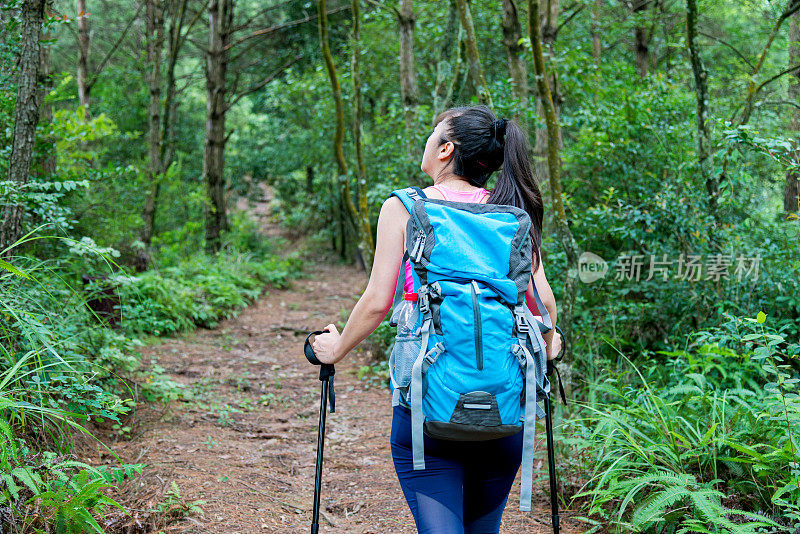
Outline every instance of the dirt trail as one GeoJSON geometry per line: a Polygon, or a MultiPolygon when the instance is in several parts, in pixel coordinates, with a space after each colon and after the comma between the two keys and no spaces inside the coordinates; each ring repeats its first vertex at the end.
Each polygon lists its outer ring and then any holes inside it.
{"type": "MultiPolygon", "coordinates": [[[[271,289],[238,317],[213,330],[203,330],[144,349],[145,356],[157,361],[175,381],[182,383],[195,397],[194,401],[174,402],[163,415],[154,406],[135,440],[114,447],[124,460],[146,462],[151,477],[177,482],[186,501],[204,500],[205,517],[182,522],[182,532],[225,533],[308,533],[313,489],[319,402],[318,371],[307,364],[302,353],[303,333],[318,329],[349,312],[366,285],[364,273],[324,258],[309,258],[306,270],[308,277],[294,282],[290,290],[271,289]]],[[[388,391],[355,376],[366,356],[355,352],[337,366],[336,385],[337,412],[328,416],[323,483],[321,533],[414,533],[415,528],[394,473],[389,447],[391,400],[388,391]]],[[[518,512],[519,476],[510,496],[501,532],[551,533],[544,466],[535,494],[534,513],[518,512]]],[[[562,517],[562,533],[581,531],[562,517]]]]}

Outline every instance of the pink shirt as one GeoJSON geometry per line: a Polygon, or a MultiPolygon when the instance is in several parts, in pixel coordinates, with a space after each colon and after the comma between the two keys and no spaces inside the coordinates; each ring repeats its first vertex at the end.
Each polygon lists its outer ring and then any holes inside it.
{"type": "MultiPolygon", "coordinates": [[[[480,188],[472,191],[458,191],[442,185],[434,185],[433,187],[442,194],[445,200],[452,201],[474,203],[480,203],[491,193],[484,188],[480,188]]],[[[406,260],[405,269],[405,273],[404,292],[413,292],[413,287],[412,270],[410,260],[406,260]]]]}

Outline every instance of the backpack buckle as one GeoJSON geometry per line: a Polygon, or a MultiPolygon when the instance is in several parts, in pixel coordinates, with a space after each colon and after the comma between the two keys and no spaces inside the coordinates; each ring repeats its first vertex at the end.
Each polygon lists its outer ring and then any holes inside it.
{"type": "Polygon", "coordinates": [[[522,348],[520,345],[512,345],[512,352],[518,361],[519,365],[523,368],[525,368],[527,363],[526,357],[522,348]]]}
{"type": "Polygon", "coordinates": [[[529,325],[526,318],[522,307],[519,306],[514,309],[515,324],[518,332],[529,332],[529,325]]]}
{"type": "Polygon", "coordinates": [[[441,285],[437,282],[433,282],[428,285],[428,290],[427,292],[429,296],[430,300],[434,300],[442,298],[441,285]]]}
{"type": "Polygon", "coordinates": [[[437,342],[424,356],[424,360],[428,365],[428,367],[436,362],[438,358],[444,351],[444,347],[441,342],[437,342]]]}
{"type": "Polygon", "coordinates": [[[418,291],[419,299],[418,297],[419,306],[419,310],[421,314],[426,314],[430,311],[429,302],[429,296],[427,286],[422,286],[418,291]]]}

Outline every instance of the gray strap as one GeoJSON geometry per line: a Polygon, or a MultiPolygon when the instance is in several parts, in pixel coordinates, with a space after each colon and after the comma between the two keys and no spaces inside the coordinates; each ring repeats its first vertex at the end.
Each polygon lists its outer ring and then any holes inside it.
{"type": "Polygon", "coordinates": [[[546,326],[548,331],[552,329],[553,327],[549,312],[544,305],[541,299],[538,291],[536,285],[533,275],[531,273],[531,281],[533,286],[534,298],[537,307],[541,315],[543,324],[546,326]]]}
{"type": "Polygon", "coordinates": [[[411,414],[412,454],[414,470],[425,469],[423,429],[425,415],[424,414],[422,404],[422,365],[425,358],[431,320],[430,315],[426,312],[421,328],[421,335],[422,339],[420,352],[413,365],[412,370],[412,376],[409,391],[410,396],[411,414]]]}
{"type": "Polygon", "coordinates": [[[536,401],[536,381],[534,359],[523,343],[520,348],[524,351],[526,362],[525,374],[526,378],[526,389],[525,418],[523,430],[523,449],[521,467],[520,511],[531,511],[533,472],[533,458],[535,442],[535,426],[538,408],[536,401]]]}

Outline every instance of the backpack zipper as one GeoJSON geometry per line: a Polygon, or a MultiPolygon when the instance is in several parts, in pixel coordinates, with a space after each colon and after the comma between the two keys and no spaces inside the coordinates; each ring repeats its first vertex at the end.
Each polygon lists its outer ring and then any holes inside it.
{"type": "Polygon", "coordinates": [[[477,296],[481,291],[476,281],[472,279],[471,284],[472,300],[474,316],[474,333],[475,341],[476,361],[477,369],[482,371],[483,367],[482,338],[482,330],[480,309],[477,296]]]}

